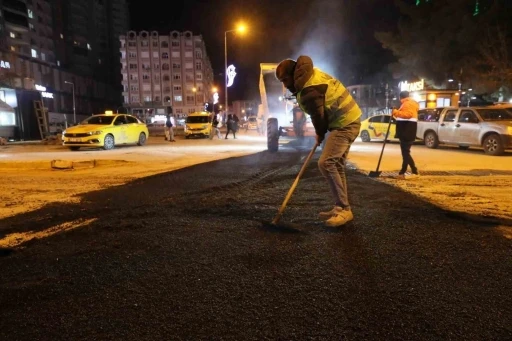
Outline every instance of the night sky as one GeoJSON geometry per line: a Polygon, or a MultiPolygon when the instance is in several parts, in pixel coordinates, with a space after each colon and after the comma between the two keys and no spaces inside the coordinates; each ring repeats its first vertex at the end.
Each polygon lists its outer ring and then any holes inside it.
{"type": "Polygon", "coordinates": [[[385,68],[388,63],[393,60],[391,53],[382,49],[380,44],[374,37],[373,32],[391,30],[396,27],[399,14],[392,0],[320,0],[306,1],[252,0],[187,0],[173,7],[169,3],[164,6],[162,0],[130,0],[131,30],[155,30],[165,35],[172,30],[184,31],[189,30],[203,36],[214,71],[218,85],[223,87],[224,51],[224,32],[235,28],[238,21],[243,21],[248,27],[248,33],[242,37],[228,32],[228,64],[235,64],[237,73],[234,86],[230,90],[230,100],[259,100],[259,63],[276,63],[286,58],[296,59],[301,54],[310,55],[317,66],[339,78],[347,85],[361,83],[385,68]]]}

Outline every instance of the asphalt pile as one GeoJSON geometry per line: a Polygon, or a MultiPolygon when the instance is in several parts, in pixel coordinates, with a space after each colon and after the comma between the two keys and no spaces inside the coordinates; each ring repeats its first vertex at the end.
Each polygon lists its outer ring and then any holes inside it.
{"type": "Polygon", "coordinates": [[[306,171],[277,226],[268,225],[276,213],[309,151],[311,143],[289,143],[277,153],[263,153],[208,163],[135,181],[127,185],[86,194],[80,204],[53,204],[39,210],[0,221],[0,238],[13,233],[42,231],[69,222],[90,221],[88,225],[27,243],[0,258],[0,339],[11,340],[324,340],[357,339],[373,340],[512,339],[512,277],[511,243],[496,231],[496,225],[462,220],[407,193],[351,169],[348,174],[349,192],[355,220],[341,228],[327,228],[317,218],[317,212],[331,207],[327,185],[315,165],[320,150],[306,171]]]}

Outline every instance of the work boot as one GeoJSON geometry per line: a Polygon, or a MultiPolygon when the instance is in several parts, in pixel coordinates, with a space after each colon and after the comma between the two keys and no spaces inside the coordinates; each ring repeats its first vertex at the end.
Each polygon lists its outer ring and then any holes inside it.
{"type": "Polygon", "coordinates": [[[338,209],[342,209],[341,207],[335,206],[331,209],[332,210],[321,212],[320,211],[319,216],[320,220],[324,221],[329,219],[330,218],[335,214],[338,209]]]}
{"type": "Polygon", "coordinates": [[[351,210],[345,210],[341,208],[338,207],[334,215],[325,222],[326,226],[332,227],[336,227],[341,226],[347,223],[352,220],[353,220],[353,214],[351,210]]]}

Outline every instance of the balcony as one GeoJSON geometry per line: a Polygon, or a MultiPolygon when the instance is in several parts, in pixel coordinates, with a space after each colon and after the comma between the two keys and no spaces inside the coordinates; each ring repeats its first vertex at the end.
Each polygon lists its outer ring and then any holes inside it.
{"type": "Polygon", "coordinates": [[[8,11],[4,11],[4,16],[6,28],[9,30],[19,32],[29,32],[28,19],[26,16],[8,11]]]}
{"type": "Polygon", "coordinates": [[[25,3],[21,1],[15,0],[3,0],[3,8],[17,12],[19,12],[19,14],[23,14],[26,15],[27,13],[27,7],[25,3]]]}

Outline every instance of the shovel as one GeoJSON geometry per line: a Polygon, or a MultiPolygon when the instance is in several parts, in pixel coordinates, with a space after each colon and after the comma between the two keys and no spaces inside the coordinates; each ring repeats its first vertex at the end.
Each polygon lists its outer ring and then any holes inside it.
{"type": "Polygon", "coordinates": [[[388,136],[392,122],[393,117],[391,115],[390,117],[390,121],[388,125],[382,148],[378,162],[377,166],[375,171],[370,171],[368,175],[368,177],[370,177],[374,178],[379,177],[382,172],[380,171],[379,170],[380,165],[382,158],[384,150],[388,136]]]}

